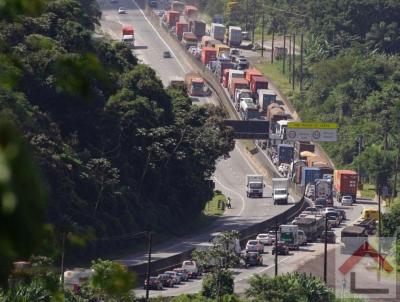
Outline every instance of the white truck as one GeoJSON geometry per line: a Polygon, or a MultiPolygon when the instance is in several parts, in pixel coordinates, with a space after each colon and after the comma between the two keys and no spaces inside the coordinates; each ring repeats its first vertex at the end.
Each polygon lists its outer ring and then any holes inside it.
{"type": "Polygon", "coordinates": [[[298,250],[300,245],[299,241],[298,234],[299,227],[296,225],[280,225],[279,228],[279,240],[285,243],[289,248],[290,249],[298,250]]]}
{"type": "Polygon", "coordinates": [[[288,204],[288,198],[289,194],[288,189],[288,185],[289,179],[287,178],[272,178],[272,196],[274,203],[274,205],[279,204],[288,204]]]}
{"type": "Polygon", "coordinates": [[[235,91],[234,100],[235,106],[238,112],[240,109],[240,103],[243,98],[252,98],[252,94],[251,90],[247,89],[236,89],[235,91]]]}
{"type": "Polygon", "coordinates": [[[246,191],[247,197],[258,197],[262,198],[263,196],[263,189],[265,186],[262,175],[248,175],[246,176],[247,182],[247,187],[246,191]]]}
{"type": "Polygon", "coordinates": [[[269,89],[259,89],[257,92],[259,97],[258,100],[258,105],[260,106],[260,110],[263,112],[267,112],[269,104],[277,102],[276,101],[276,95],[274,91],[269,89]]]}
{"type": "Polygon", "coordinates": [[[260,115],[259,111],[258,111],[257,107],[254,103],[252,98],[242,98],[240,102],[239,108],[239,112],[242,119],[245,120],[258,119],[260,115]]]}

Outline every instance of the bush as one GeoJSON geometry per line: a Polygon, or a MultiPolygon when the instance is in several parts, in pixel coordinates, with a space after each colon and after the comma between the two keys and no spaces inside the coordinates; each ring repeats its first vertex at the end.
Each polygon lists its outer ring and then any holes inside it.
{"type": "Polygon", "coordinates": [[[232,295],[234,291],[234,281],[233,276],[231,272],[227,270],[219,270],[219,271],[212,273],[206,275],[203,280],[202,286],[202,290],[201,294],[205,297],[215,299],[216,297],[220,297],[226,295],[232,295]]]}

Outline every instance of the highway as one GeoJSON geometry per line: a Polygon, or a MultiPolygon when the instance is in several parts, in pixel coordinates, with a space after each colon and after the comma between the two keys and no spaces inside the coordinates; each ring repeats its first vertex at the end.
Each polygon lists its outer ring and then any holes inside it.
{"type": "MultiPolygon", "coordinates": [[[[273,206],[271,196],[271,188],[266,186],[263,199],[248,199],[245,194],[245,175],[263,172],[255,169],[249,161],[242,144],[237,144],[228,159],[221,159],[217,164],[217,168],[213,177],[216,187],[232,199],[232,209],[227,209],[224,215],[205,230],[199,234],[191,235],[184,238],[178,238],[154,247],[153,259],[164,258],[194,247],[202,247],[208,244],[209,239],[217,232],[234,229],[239,230],[251,225],[265,220],[276,215],[291,206],[273,206]]],[[[112,4],[108,1],[102,0],[101,5],[103,13],[101,24],[103,31],[109,34],[113,39],[119,39],[121,31],[123,25],[130,24],[135,28],[136,46],[134,53],[144,63],[148,64],[155,70],[165,85],[168,85],[169,79],[175,76],[183,77],[186,73],[195,70],[192,63],[183,56],[179,56],[179,50],[172,49],[152,25],[133,0],[119,0],[119,4],[112,4]],[[163,59],[161,53],[167,49],[172,53],[173,59],[163,59]],[[127,14],[121,16],[116,12],[121,5],[127,9],[127,14]]],[[[318,256],[323,250],[323,244],[315,243],[307,246],[298,251],[291,252],[290,256],[279,256],[279,272],[287,272],[299,269],[305,269],[300,266],[308,260],[318,256]]],[[[264,266],[245,269],[234,269],[235,277],[235,292],[243,292],[247,286],[248,279],[255,273],[261,273],[274,274],[274,259],[271,253],[271,247],[265,247],[264,266]]],[[[162,291],[151,291],[151,296],[168,295],[177,295],[183,293],[195,293],[201,289],[201,280],[194,280],[178,287],[162,291]]],[[[118,260],[127,265],[133,265],[145,262],[148,254],[138,253],[118,260]]],[[[361,213],[362,205],[356,205],[351,208],[347,209],[348,221],[356,220],[361,213]]],[[[208,98],[200,98],[192,103],[210,103],[217,104],[216,97],[212,96],[208,98]]],[[[144,295],[144,291],[138,288],[135,292],[138,297],[144,295]]]]}
{"type": "MultiPolygon", "coordinates": [[[[246,158],[244,147],[238,143],[228,159],[222,159],[218,162],[216,171],[213,177],[216,187],[232,199],[232,209],[227,210],[224,215],[206,230],[200,234],[172,240],[167,243],[154,247],[153,259],[157,259],[167,257],[188,249],[201,246],[210,239],[213,233],[234,229],[239,230],[272,217],[287,209],[292,205],[274,206],[271,199],[271,189],[268,185],[265,189],[264,198],[256,199],[247,198],[245,192],[245,175],[258,173],[246,158]]],[[[121,31],[123,25],[133,25],[135,30],[136,42],[135,54],[145,63],[155,69],[165,85],[171,77],[178,76],[183,77],[186,72],[190,72],[194,70],[191,63],[168,46],[162,37],[148,20],[135,1],[127,0],[121,0],[116,4],[106,1],[99,2],[102,10],[101,26],[103,31],[107,33],[114,39],[119,39],[121,31]],[[173,55],[172,59],[162,59],[162,52],[168,48],[173,55]],[[122,6],[126,9],[127,13],[121,15],[116,11],[122,6]]],[[[147,261],[147,254],[139,253],[118,260],[128,265],[134,265],[147,261]]],[[[218,103],[213,95],[208,98],[200,98],[199,103],[218,103]]]]}

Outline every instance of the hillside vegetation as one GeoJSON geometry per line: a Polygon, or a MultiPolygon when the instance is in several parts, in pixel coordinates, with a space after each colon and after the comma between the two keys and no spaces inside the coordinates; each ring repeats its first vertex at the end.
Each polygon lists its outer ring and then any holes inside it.
{"type": "Polygon", "coordinates": [[[233,149],[232,135],[222,124],[222,112],[213,106],[193,107],[184,90],[163,89],[161,81],[150,67],[140,64],[129,49],[120,43],[111,42],[105,37],[95,35],[94,30],[100,15],[96,0],[70,0],[30,1],[6,1],[0,12],[4,17],[0,23],[0,120],[11,120],[20,130],[32,148],[46,184],[48,193],[47,219],[54,227],[55,242],[59,242],[62,234],[67,232],[91,238],[86,247],[92,252],[113,250],[120,245],[132,243],[132,234],[145,230],[174,234],[183,226],[188,225],[202,212],[207,201],[213,197],[214,184],[210,178],[214,171],[216,160],[233,149]]]}

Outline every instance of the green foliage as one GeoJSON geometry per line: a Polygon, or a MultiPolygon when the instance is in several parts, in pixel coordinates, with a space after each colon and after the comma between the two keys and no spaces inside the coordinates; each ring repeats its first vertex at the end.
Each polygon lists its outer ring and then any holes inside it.
{"type": "Polygon", "coordinates": [[[4,284],[13,262],[20,259],[26,259],[37,249],[41,239],[44,226],[45,195],[42,183],[27,146],[23,141],[19,133],[15,130],[15,126],[4,122],[0,124],[0,237],[0,257],[2,261],[0,272],[0,284],[4,284]]]}
{"type": "Polygon", "coordinates": [[[171,302],[211,302],[215,301],[226,302],[238,302],[242,301],[236,296],[232,294],[228,295],[220,296],[219,300],[208,298],[199,294],[183,294],[172,298],[171,302]]]}
{"type": "Polygon", "coordinates": [[[118,299],[124,299],[128,300],[131,296],[130,292],[135,286],[136,281],[134,275],[128,271],[126,267],[116,262],[104,260],[97,260],[92,263],[92,268],[94,271],[93,275],[90,280],[91,285],[94,289],[104,293],[106,297],[118,299]]]}
{"type": "Polygon", "coordinates": [[[232,272],[226,269],[222,270],[219,270],[215,272],[207,274],[203,279],[202,284],[202,290],[201,292],[202,296],[213,299],[217,299],[219,297],[227,295],[232,295],[234,291],[234,281],[232,272]]]}
{"type": "MultiPolygon", "coordinates": [[[[53,226],[41,250],[53,255],[53,250],[46,248],[51,245],[59,246],[63,234],[67,234],[67,257],[78,253],[71,246],[72,242],[81,244],[86,238],[86,256],[90,257],[98,251],[112,252],[133,242],[124,239],[138,230],[151,229],[155,231],[173,233],[185,224],[189,224],[200,215],[207,200],[212,199],[214,186],[210,178],[215,170],[215,162],[221,156],[227,155],[234,146],[232,132],[223,125],[223,112],[212,106],[201,107],[193,106],[183,90],[164,89],[154,70],[137,62],[130,49],[121,43],[108,41],[105,37],[95,38],[93,30],[100,15],[96,0],[54,0],[45,2],[37,14],[26,17],[24,8],[18,11],[18,16],[0,24],[0,119],[14,122],[31,146],[48,188],[47,219],[53,226]]],[[[31,244],[37,237],[25,235],[26,240],[20,244],[31,244]]],[[[31,232],[36,231],[36,226],[30,228],[29,223],[14,230],[26,228],[31,232]]],[[[43,219],[32,210],[29,217],[43,219]]],[[[9,254],[8,247],[1,251],[9,254]]]]}
{"type": "Polygon", "coordinates": [[[265,274],[263,275],[255,275],[249,280],[250,288],[246,292],[246,296],[252,301],[261,301],[292,302],[297,301],[301,302],[310,301],[321,302],[330,301],[334,301],[334,296],[330,288],[318,278],[310,275],[302,274],[296,272],[296,273],[281,275],[272,278],[265,274]]]}

